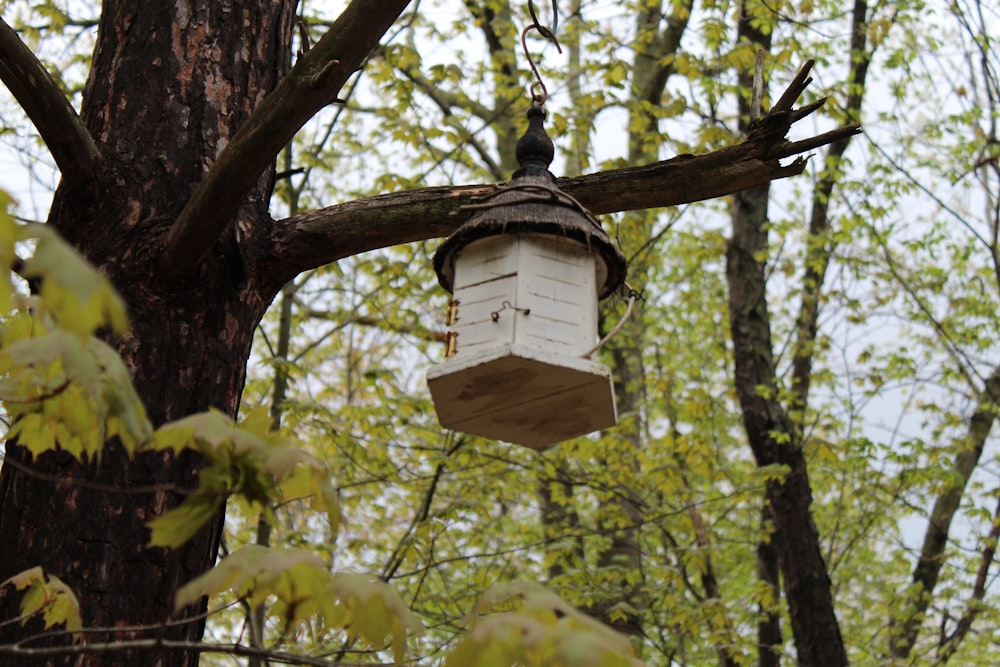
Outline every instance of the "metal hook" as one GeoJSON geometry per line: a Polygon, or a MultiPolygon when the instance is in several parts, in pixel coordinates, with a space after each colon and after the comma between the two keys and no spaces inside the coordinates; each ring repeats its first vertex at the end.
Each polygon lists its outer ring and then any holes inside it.
{"type": "Polygon", "coordinates": [[[521,42],[523,51],[535,78],[530,88],[533,106],[543,106],[548,96],[546,87],[534,60],[531,55],[526,42],[528,32],[534,29],[544,38],[552,42],[560,54],[563,52],[554,31],[558,24],[557,0],[552,0],[553,28],[542,25],[537,15],[533,1],[529,0],[528,4],[529,12],[533,23],[525,27],[521,34],[521,42]]]}
{"type": "Polygon", "coordinates": [[[555,37],[555,32],[558,27],[558,13],[557,0],[552,0],[552,15],[553,19],[551,28],[542,25],[536,13],[533,0],[528,0],[529,13],[532,19],[534,28],[537,29],[542,36],[555,42],[558,49],[558,43],[555,37]]]}

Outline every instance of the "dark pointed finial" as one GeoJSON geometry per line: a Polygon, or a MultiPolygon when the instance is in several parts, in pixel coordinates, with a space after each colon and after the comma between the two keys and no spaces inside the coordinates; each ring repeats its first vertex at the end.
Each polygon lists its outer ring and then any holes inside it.
{"type": "Polygon", "coordinates": [[[545,175],[549,173],[548,168],[554,157],[554,145],[544,128],[543,122],[546,116],[544,109],[539,105],[534,104],[527,110],[528,128],[516,144],[516,155],[520,168],[513,177],[524,175],[545,175]]]}

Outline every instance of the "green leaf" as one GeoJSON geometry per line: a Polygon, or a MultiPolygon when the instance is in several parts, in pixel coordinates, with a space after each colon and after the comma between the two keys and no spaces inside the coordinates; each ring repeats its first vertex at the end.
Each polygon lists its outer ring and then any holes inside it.
{"type": "Polygon", "coordinates": [[[73,591],[61,580],[57,577],[45,574],[42,568],[36,566],[20,573],[0,584],[0,589],[10,583],[17,590],[27,590],[23,596],[20,604],[21,624],[25,625],[30,618],[41,612],[45,629],[58,625],[64,625],[67,630],[74,632],[74,640],[79,640],[79,634],[75,632],[83,626],[78,601],[73,591]]]}
{"type": "Polygon", "coordinates": [[[175,609],[180,609],[195,602],[201,597],[215,595],[231,589],[240,597],[244,597],[256,588],[258,577],[270,583],[284,573],[300,574],[301,570],[311,568],[326,573],[325,563],[315,555],[303,550],[277,550],[255,545],[249,545],[236,550],[207,572],[179,589],[175,598],[175,609]]]}
{"type": "Polygon", "coordinates": [[[280,434],[269,431],[269,420],[262,419],[260,411],[239,425],[221,413],[215,410],[193,415],[162,426],[152,437],[148,448],[155,450],[170,450],[177,454],[184,448],[192,448],[206,458],[208,464],[200,470],[198,487],[179,507],[150,522],[154,545],[176,546],[195,534],[200,526],[210,519],[216,508],[234,494],[251,507],[267,509],[288,500],[308,497],[316,509],[326,512],[333,531],[337,530],[340,519],[339,506],[325,466],[296,443],[287,442],[280,434]]]}
{"type": "Polygon", "coordinates": [[[181,545],[191,538],[220,511],[226,495],[220,494],[214,496],[205,494],[199,486],[199,491],[192,494],[177,507],[148,522],[147,527],[152,531],[148,546],[153,547],[159,546],[175,548],[181,545]]]}
{"type": "Polygon", "coordinates": [[[182,587],[175,598],[175,608],[180,609],[207,595],[214,595],[230,590],[239,598],[247,600],[251,608],[257,608],[271,598],[277,599],[270,609],[270,616],[280,619],[286,629],[293,628],[315,614],[327,627],[346,630],[379,649],[389,640],[396,661],[401,662],[405,659],[407,633],[420,634],[423,630],[420,623],[391,587],[367,575],[353,574],[331,574],[322,560],[310,552],[292,549],[279,550],[251,544],[235,551],[209,571],[182,587]]]}
{"type": "Polygon", "coordinates": [[[81,336],[87,336],[104,326],[117,333],[125,333],[128,327],[125,304],[112,287],[109,281],[91,266],[48,225],[33,225],[23,227],[21,239],[37,239],[34,255],[24,263],[23,276],[30,279],[39,279],[41,304],[46,312],[52,315],[61,328],[81,336]]]}
{"type": "Polygon", "coordinates": [[[83,337],[60,330],[47,331],[41,326],[17,327],[0,350],[0,371],[4,372],[0,385],[0,395],[15,422],[7,437],[17,438],[35,455],[57,448],[70,453],[79,460],[98,459],[108,437],[118,436],[123,447],[130,453],[151,437],[152,431],[143,406],[132,384],[127,370],[117,353],[106,344],[92,337],[83,337]]]}
{"type": "Polygon", "coordinates": [[[405,604],[394,589],[368,575],[344,573],[335,574],[329,589],[334,596],[349,612],[351,620],[351,631],[374,647],[381,647],[389,637],[395,661],[403,662],[406,653],[405,638],[407,631],[419,635],[423,633],[422,624],[405,604]]]}
{"type": "Polygon", "coordinates": [[[317,465],[301,465],[296,468],[282,481],[281,488],[283,502],[308,497],[311,509],[326,513],[333,536],[337,533],[341,520],[340,505],[336,489],[329,479],[329,474],[325,467],[317,465]]]}
{"type": "Polygon", "coordinates": [[[445,660],[444,667],[471,667],[475,665],[506,667],[521,665],[528,667],[635,667],[641,664],[635,657],[628,638],[574,609],[558,596],[536,583],[512,582],[495,585],[484,594],[470,615],[472,619],[498,608],[506,610],[483,618],[458,643],[445,660]]]}

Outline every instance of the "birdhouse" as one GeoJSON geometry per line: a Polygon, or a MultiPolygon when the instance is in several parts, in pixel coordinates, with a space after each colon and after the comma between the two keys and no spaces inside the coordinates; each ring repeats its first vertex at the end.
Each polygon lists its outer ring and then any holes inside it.
{"type": "Polygon", "coordinates": [[[598,339],[598,302],[624,284],[626,260],[597,222],[576,200],[562,192],[548,169],[554,148],[543,127],[544,112],[539,105],[528,110],[529,128],[516,147],[520,168],[509,182],[470,207],[476,213],[444,242],[433,258],[440,284],[453,295],[447,312],[446,360],[428,371],[427,379],[440,424],[447,428],[537,448],[615,425],[617,417],[610,369],[592,358],[598,339]]]}

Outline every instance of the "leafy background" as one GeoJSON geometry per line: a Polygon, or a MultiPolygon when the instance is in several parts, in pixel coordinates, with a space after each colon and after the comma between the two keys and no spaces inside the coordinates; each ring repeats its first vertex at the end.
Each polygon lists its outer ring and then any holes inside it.
{"type": "MultiPolygon", "coordinates": [[[[2,137],[34,181],[18,184],[20,224],[4,218],[4,261],[13,266],[13,248],[33,248],[23,277],[44,276],[43,310],[29,315],[21,283],[14,283],[3,339],[4,401],[22,442],[40,450],[57,446],[77,455],[97,456],[104,434],[127,435],[139,446],[196,446],[218,464],[217,475],[203,475],[203,503],[153,526],[153,541],[176,544],[200,517],[230,496],[223,566],[198,590],[219,595],[209,635],[355,662],[400,660],[405,629],[414,661],[433,664],[553,664],[566,646],[562,664],[591,664],[600,652],[578,643],[578,632],[623,656],[629,651],[565,603],[627,632],[638,654],[654,665],[757,664],[757,623],[784,603],[758,575],[756,560],[771,531],[762,514],[764,485],[787,471],[753,463],[734,390],[725,267],[729,222],[727,200],[607,217],[603,222],[631,262],[629,281],[644,293],[635,315],[599,356],[615,370],[621,426],[538,452],[440,430],[422,380],[425,369],[442,358],[444,295],[429,268],[434,242],[360,255],[300,276],[286,286],[259,332],[244,398],[243,428],[236,430],[219,416],[201,415],[152,434],[112,358],[87,336],[99,326],[123,327],[118,304],[43,228],[22,224],[52,180],[37,139],[5,98],[2,137]],[[516,614],[469,628],[470,615],[511,597],[526,601],[516,614]],[[506,643],[519,624],[552,629],[535,649],[506,643]],[[340,586],[339,603],[292,594],[340,586]],[[290,549],[274,567],[260,546],[290,549]],[[548,592],[510,587],[517,581],[544,581],[548,592]],[[354,630],[344,613],[368,620],[354,630]]],[[[998,173],[997,10],[974,2],[748,2],[751,27],[772,37],[764,67],[774,96],[805,59],[817,60],[806,101],[828,97],[810,133],[858,118],[866,130],[841,157],[813,156],[807,175],[774,185],[770,202],[767,290],[782,392],[789,392],[798,314],[818,260],[825,264],[809,401],[797,411],[814,495],[813,513],[831,576],[842,634],[854,664],[886,664],[888,639],[915,595],[909,583],[936,501],[953,502],[957,517],[918,643],[901,664],[993,664],[998,612],[990,567],[998,530],[996,442],[989,436],[967,472],[978,416],[991,419],[997,407],[988,390],[998,369],[998,173]],[[821,235],[809,234],[810,210],[817,200],[829,209],[831,224],[821,235]],[[849,40],[860,9],[867,49],[852,53],[849,40]],[[848,78],[859,57],[868,61],[865,81],[848,78]]],[[[424,0],[370,59],[342,104],[315,118],[281,157],[273,209],[278,217],[368,194],[428,185],[506,180],[511,171],[530,79],[515,36],[528,19],[524,2],[424,0]]],[[[738,38],[736,2],[571,0],[561,3],[561,54],[541,40],[529,40],[550,92],[548,128],[559,149],[554,171],[568,175],[711,150],[740,141],[739,101],[757,47],[738,38]]],[[[98,9],[93,3],[11,2],[1,6],[73,96],[79,95],[98,9]]],[[[339,3],[302,2],[302,50],[342,8],[339,3]]],[[[625,303],[614,298],[602,307],[605,331],[621,316],[625,303]]],[[[787,621],[781,651],[793,652],[787,621]]]]}

